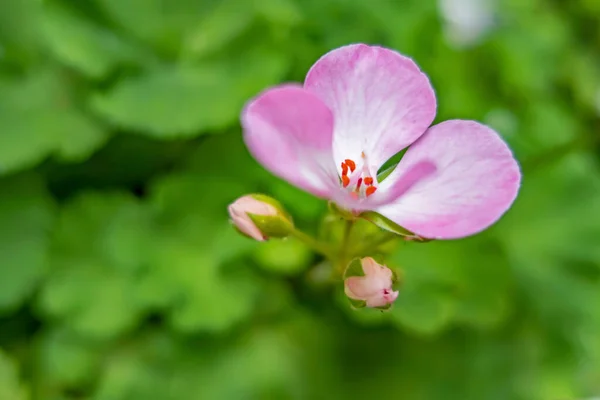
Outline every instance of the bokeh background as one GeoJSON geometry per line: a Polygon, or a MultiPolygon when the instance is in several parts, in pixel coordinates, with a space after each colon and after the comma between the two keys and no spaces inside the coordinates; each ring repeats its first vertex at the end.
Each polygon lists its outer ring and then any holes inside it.
{"type": "Polygon", "coordinates": [[[241,399],[572,400],[600,396],[600,172],[598,167],[600,116],[600,1],[588,0],[0,0],[0,400],[218,400],[241,399]],[[241,141],[238,116],[245,101],[269,85],[301,80],[313,61],[330,49],[353,42],[383,44],[411,56],[428,73],[438,94],[439,121],[451,118],[477,119],[495,127],[512,146],[525,174],[520,197],[502,220],[487,232],[466,240],[400,245],[388,262],[404,269],[405,283],[393,311],[352,310],[339,289],[318,282],[319,257],[294,240],[258,244],[237,235],[227,222],[226,205],[241,194],[260,191],[278,198],[295,216],[299,225],[313,232],[327,205],[270,176],[249,157],[241,141]]]}

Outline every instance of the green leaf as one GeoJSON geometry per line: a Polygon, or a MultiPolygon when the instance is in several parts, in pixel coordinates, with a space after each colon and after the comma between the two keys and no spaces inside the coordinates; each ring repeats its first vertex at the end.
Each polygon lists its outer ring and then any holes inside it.
{"type": "Polygon", "coordinates": [[[42,36],[40,28],[42,20],[42,5],[40,1],[36,0],[3,0],[0,4],[0,42],[2,45],[2,62],[15,62],[22,65],[29,65],[39,61],[41,57],[40,52],[42,45],[42,36]]]}
{"type": "Polygon", "coordinates": [[[117,125],[164,139],[196,136],[207,131],[222,129],[238,123],[240,111],[246,101],[252,96],[269,85],[276,83],[284,76],[288,66],[288,60],[280,55],[262,47],[251,47],[224,59],[197,65],[166,66],[137,77],[124,80],[106,93],[96,95],[92,100],[91,105],[95,111],[117,125]]]}
{"type": "Polygon", "coordinates": [[[435,333],[453,322],[458,322],[479,328],[494,328],[505,320],[511,308],[510,300],[511,278],[509,261],[499,245],[485,235],[458,241],[433,242],[421,245],[407,243],[394,257],[394,261],[402,267],[403,272],[402,285],[399,296],[392,311],[396,321],[407,327],[423,333],[435,333]]]}
{"type": "Polygon", "coordinates": [[[592,244],[600,232],[600,187],[599,170],[594,158],[584,154],[572,154],[556,164],[530,174],[530,179],[525,182],[514,205],[498,226],[498,235],[514,256],[524,261],[533,259],[553,263],[557,260],[575,260],[581,262],[595,262],[600,259],[600,248],[592,244]]]}
{"type": "Polygon", "coordinates": [[[514,206],[497,227],[496,234],[510,254],[522,293],[539,318],[548,326],[578,344],[577,335],[587,335],[597,323],[591,316],[597,314],[596,308],[589,309],[588,304],[595,304],[599,301],[598,280],[600,273],[600,249],[595,243],[600,234],[600,181],[598,177],[598,167],[595,158],[584,154],[572,154],[555,164],[529,175],[529,181],[524,185],[514,206]]]}
{"type": "Polygon", "coordinates": [[[153,45],[162,53],[173,56],[178,53],[182,39],[187,33],[201,23],[203,15],[210,10],[210,1],[184,0],[130,0],[126,1],[116,0],[94,0],[115,23],[125,30],[130,32],[135,36],[153,45]]]}
{"type": "Polygon", "coordinates": [[[58,329],[44,333],[39,344],[37,365],[43,386],[51,387],[57,384],[64,387],[75,387],[92,383],[99,369],[104,349],[100,346],[68,331],[58,329]]]}
{"type": "Polygon", "coordinates": [[[242,185],[237,182],[188,174],[172,176],[158,182],[153,189],[152,205],[159,225],[159,240],[154,244],[155,249],[151,264],[151,272],[140,285],[140,296],[167,309],[170,322],[176,329],[187,332],[200,331],[223,331],[244,319],[254,308],[260,291],[261,283],[250,271],[245,262],[238,257],[257,244],[240,236],[229,224],[225,207],[237,197],[242,185]],[[196,189],[205,186],[211,189],[210,195],[198,197],[196,189]]]}
{"type": "Polygon", "coordinates": [[[200,57],[206,54],[222,48],[241,35],[249,28],[255,17],[255,14],[251,2],[240,2],[237,0],[223,0],[216,3],[215,7],[213,8],[203,16],[197,26],[187,33],[183,45],[183,51],[186,56],[191,57],[200,57]]]}
{"type": "Polygon", "coordinates": [[[308,364],[306,350],[310,345],[311,355],[319,348],[326,333],[322,332],[316,340],[316,335],[322,324],[307,324],[295,318],[287,325],[276,324],[251,330],[236,338],[213,338],[204,335],[201,340],[178,340],[167,332],[147,332],[128,345],[115,348],[106,359],[104,369],[98,377],[98,383],[94,392],[94,398],[119,400],[138,399],[178,399],[199,398],[213,399],[262,398],[293,399],[309,398],[306,387],[307,377],[317,368],[314,374],[320,374],[323,368],[323,351],[313,365],[308,364]]]}
{"type": "Polygon", "coordinates": [[[126,42],[115,33],[92,22],[83,17],[72,12],[63,7],[50,5],[45,8],[43,30],[47,45],[57,58],[66,64],[93,78],[102,78],[121,64],[141,63],[144,58],[143,52],[139,49],[126,42]]]}
{"type": "Polygon", "coordinates": [[[231,123],[236,118],[238,101],[234,98],[234,88],[229,85],[226,74],[216,69],[172,67],[156,71],[123,81],[106,94],[97,95],[90,104],[98,113],[121,127],[142,132],[158,138],[171,139],[171,138],[195,136],[208,129],[221,128],[231,123]]]}
{"type": "MultiPolygon", "coordinates": [[[[205,244],[186,242],[185,236],[174,238],[160,245],[152,265],[154,270],[152,276],[154,287],[161,286],[169,298],[168,316],[171,324],[175,329],[184,332],[206,331],[217,332],[226,330],[247,317],[254,308],[259,291],[259,282],[248,271],[241,261],[228,265],[229,274],[222,271],[226,264],[216,262],[205,244]]],[[[225,227],[231,232],[231,227],[225,227]]]]}
{"type": "Polygon", "coordinates": [[[40,306],[45,313],[61,320],[75,331],[90,337],[109,338],[122,333],[135,326],[148,305],[136,297],[136,283],[144,273],[144,269],[152,255],[147,249],[152,249],[153,237],[150,215],[135,199],[127,195],[118,193],[102,195],[87,193],[72,200],[62,211],[54,234],[51,255],[52,272],[41,293],[40,306]]]}
{"type": "Polygon", "coordinates": [[[10,311],[20,306],[34,290],[45,273],[47,268],[48,233],[52,225],[54,217],[53,205],[45,191],[40,180],[34,176],[17,176],[0,180],[0,312],[10,311]]]}
{"type": "Polygon", "coordinates": [[[66,160],[78,160],[85,159],[106,140],[106,134],[98,125],[73,107],[68,90],[68,82],[65,77],[57,74],[52,71],[46,70],[17,81],[0,81],[0,152],[0,173],[5,173],[32,166],[53,153],[66,160]]]}
{"type": "Polygon", "coordinates": [[[28,391],[20,382],[18,369],[16,363],[12,360],[0,349],[0,398],[4,400],[26,400],[30,398],[28,391]]]}
{"type": "Polygon", "coordinates": [[[267,19],[268,21],[282,25],[286,25],[291,26],[296,25],[301,22],[303,18],[303,14],[301,9],[295,0],[265,0],[263,1],[259,1],[254,4],[257,14],[267,19]]]}

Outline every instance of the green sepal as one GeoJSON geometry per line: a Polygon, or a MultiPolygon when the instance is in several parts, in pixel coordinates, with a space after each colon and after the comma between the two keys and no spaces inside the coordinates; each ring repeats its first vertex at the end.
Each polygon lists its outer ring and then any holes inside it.
{"type": "Polygon", "coordinates": [[[360,258],[354,258],[349,262],[344,271],[344,274],[343,279],[345,279],[349,277],[356,277],[365,276],[362,267],[362,263],[360,258]]]}
{"type": "Polygon", "coordinates": [[[406,237],[405,240],[420,243],[424,243],[433,241],[435,239],[430,239],[421,237],[417,235],[414,235],[414,237],[406,237]]]}
{"type": "MultiPolygon", "coordinates": [[[[345,269],[343,278],[344,280],[350,277],[357,277],[364,276],[364,272],[362,268],[362,263],[360,258],[355,258],[350,261],[345,269]]],[[[351,305],[352,309],[360,309],[366,307],[366,301],[362,300],[353,299],[346,296],[351,305]]]]}
{"type": "Polygon", "coordinates": [[[380,183],[385,179],[394,171],[398,164],[395,164],[387,168],[377,175],[377,181],[380,183]]]}
{"type": "Polygon", "coordinates": [[[392,306],[392,303],[390,303],[383,306],[378,307],[374,307],[372,308],[380,310],[385,311],[389,310],[392,306]]]}
{"type": "Polygon", "coordinates": [[[268,238],[284,238],[289,236],[293,230],[294,226],[290,219],[283,215],[279,215],[267,216],[247,213],[248,216],[264,236],[268,238]]]}
{"type": "Polygon", "coordinates": [[[257,200],[271,205],[277,209],[283,216],[290,220],[290,222],[292,221],[292,217],[291,216],[285,209],[281,203],[277,200],[269,196],[262,194],[258,193],[254,193],[249,195],[250,196],[257,200]]]}
{"type": "Polygon", "coordinates": [[[432,240],[430,239],[423,238],[416,234],[404,228],[392,221],[378,213],[373,211],[367,211],[360,214],[359,217],[360,217],[371,222],[377,226],[387,231],[403,237],[407,240],[419,242],[426,242],[432,240]]]}
{"type": "Polygon", "coordinates": [[[342,208],[337,205],[337,204],[333,202],[329,202],[328,205],[330,211],[335,215],[346,220],[354,220],[356,219],[356,215],[350,211],[342,208]]]}
{"type": "Polygon", "coordinates": [[[352,299],[348,297],[348,299],[353,309],[361,309],[366,307],[366,301],[362,300],[358,300],[352,299]]]}

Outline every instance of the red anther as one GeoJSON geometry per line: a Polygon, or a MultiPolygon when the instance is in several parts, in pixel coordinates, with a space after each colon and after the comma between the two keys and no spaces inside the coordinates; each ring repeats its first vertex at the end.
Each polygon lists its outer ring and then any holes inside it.
{"type": "Polygon", "coordinates": [[[366,195],[367,197],[373,194],[378,189],[374,186],[369,186],[366,190],[366,195]]]}
{"type": "Polygon", "coordinates": [[[363,178],[359,178],[356,185],[356,190],[358,191],[360,188],[363,181],[363,178]]]}
{"type": "Polygon", "coordinates": [[[350,182],[350,178],[346,175],[342,175],[341,180],[342,178],[342,181],[343,187],[347,187],[348,186],[350,182]]]}
{"type": "Polygon", "coordinates": [[[342,168],[342,175],[347,175],[348,171],[348,167],[346,163],[342,162],[341,166],[342,168]]]}
{"type": "Polygon", "coordinates": [[[351,172],[354,172],[356,167],[356,166],[355,162],[349,159],[345,159],[344,161],[345,163],[349,168],[351,172]]]}
{"type": "Polygon", "coordinates": [[[373,178],[371,177],[365,177],[364,180],[365,185],[370,186],[373,184],[373,178]]]}

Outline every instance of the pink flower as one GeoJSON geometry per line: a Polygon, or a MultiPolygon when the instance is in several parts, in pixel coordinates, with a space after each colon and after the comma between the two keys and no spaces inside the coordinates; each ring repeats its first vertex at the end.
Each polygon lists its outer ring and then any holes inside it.
{"type": "Polygon", "coordinates": [[[317,196],[331,200],[340,206],[356,213],[367,210],[378,212],[403,227],[423,237],[434,239],[460,238],[479,232],[494,223],[512,204],[518,192],[521,176],[518,165],[506,144],[492,129],[474,121],[452,120],[430,127],[436,113],[436,97],[429,81],[412,60],[394,51],[380,47],[355,44],[336,49],[326,54],[313,65],[306,77],[304,85],[288,84],[268,89],[247,104],[241,116],[245,141],[252,155],[272,173],[317,196]],[[388,159],[410,145],[398,166],[384,181],[378,182],[377,171],[388,159]]]}
{"type": "Polygon", "coordinates": [[[266,202],[258,200],[251,195],[247,195],[238,199],[233,203],[229,205],[228,210],[231,220],[236,227],[244,234],[258,241],[265,241],[268,237],[257,227],[248,214],[251,214],[259,216],[277,216],[279,212],[276,207],[266,202]]]}
{"type": "Polygon", "coordinates": [[[373,258],[367,257],[361,260],[364,276],[356,276],[350,277],[345,280],[345,292],[348,297],[352,299],[365,301],[367,307],[384,307],[394,302],[398,295],[398,291],[393,291],[392,286],[392,271],[385,266],[378,264],[373,258]]]}

